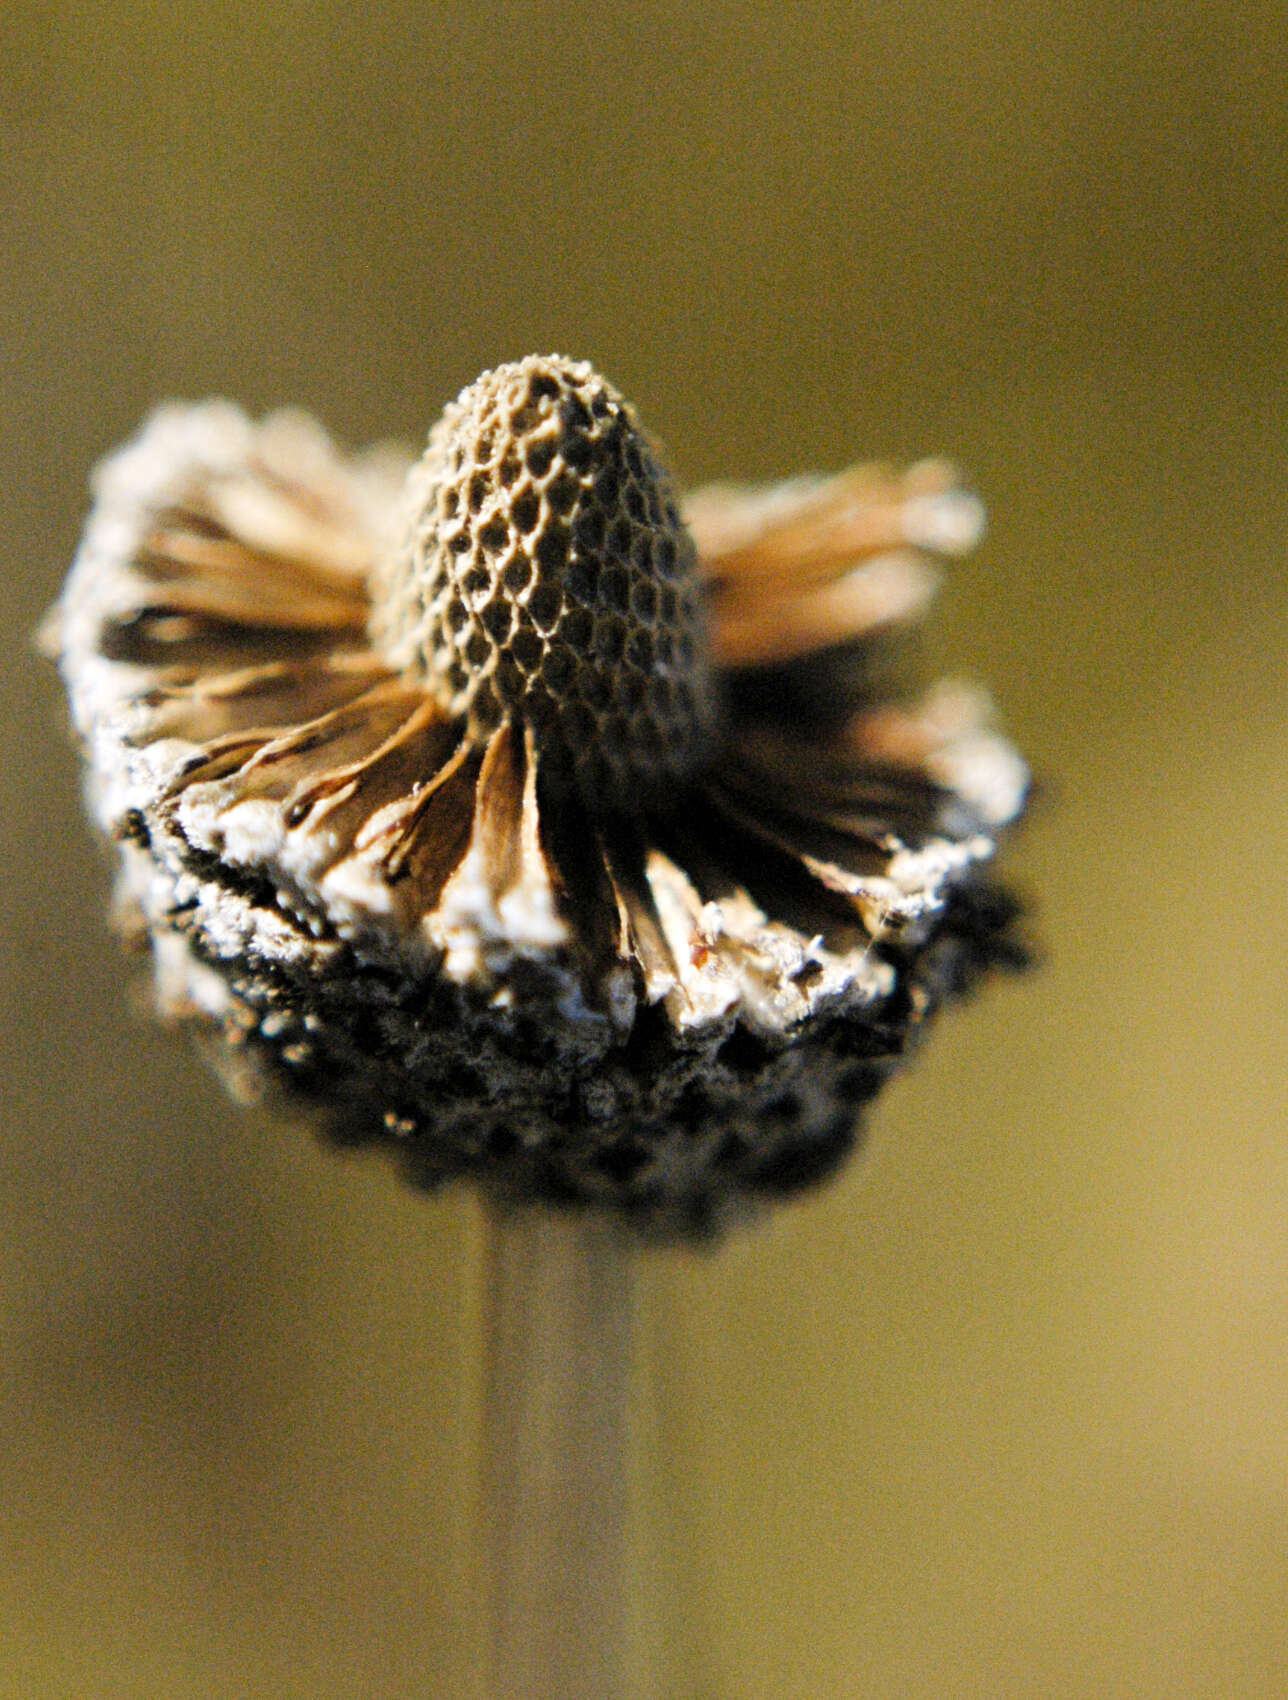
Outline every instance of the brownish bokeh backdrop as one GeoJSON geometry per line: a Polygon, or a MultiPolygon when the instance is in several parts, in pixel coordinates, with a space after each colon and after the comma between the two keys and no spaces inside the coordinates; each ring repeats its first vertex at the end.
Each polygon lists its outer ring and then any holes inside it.
{"type": "Polygon", "coordinates": [[[590,357],[636,400],[688,481],[840,466],[859,454],[953,453],[990,499],[991,540],[955,573],[931,642],[935,661],[988,678],[1049,790],[1013,860],[1039,901],[1046,968],[958,1012],[876,1115],[867,1158],[830,1189],[706,1259],[659,1253],[646,1263],[638,1420],[656,1606],[639,1610],[666,1700],[1259,1699],[1288,1692],[1288,1127],[1284,1078],[1288,836],[1288,20],[1281,4],[1060,3],[691,4],[150,0],[7,0],[0,17],[0,417],[4,430],[4,1006],[8,1059],[0,1252],[0,1696],[7,1700],[473,1699],[475,1606],[468,1559],[477,1390],[477,1224],[467,1201],[410,1198],[381,1167],[342,1161],[232,1108],[183,1047],[131,1014],[122,964],[103,927],[105,872],[83,828],[57,686],[26,645],[74,550],[89,465],[167,394],[306,404],[344,440],[420,435],[445,399],[484,366],[537,349],[590,357]]]}

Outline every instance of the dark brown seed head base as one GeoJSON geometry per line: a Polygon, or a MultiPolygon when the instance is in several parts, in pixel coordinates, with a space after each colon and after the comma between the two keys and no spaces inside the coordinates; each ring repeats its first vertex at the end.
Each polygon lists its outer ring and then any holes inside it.
{"type": "MultiPolygon", "coordinates": [[[[266,1080],[278,1083],[287,1104],[313,1103],[325,1135],[342,1147],[383,1146],[397,1153],[411,1182],[427,1191],[467,1176],[500,1201],[613,1208],[651,1239],[707,1239],[755,1213],[758,1205],[803,1191],[830,1176],[861,1137],[860,1111],[915,1048],[939,1005],[964,993],[991,964],[1016,964],[1013,903],[995,887],[986,884],[957,891],[934,937],[909,955],[893,995],[865,1019],[839,1012],[788,1038],[767,1039],[741,1022],[679,1044],[660,1005],[640,1012],[625,1045],[582,1024],[552,1022],[549,1011],[561,987],[545,966],[530,963],[509,1004],[490,1007],[449,982],[403,983],[349,960],[343,973],[300,976],[243,960],[230,977],[234,997],[213,1059],[240,1095],[256,1096],[266,1080]]],[[[186,941],[200,959],[206,948],[191,932],[186,941]]]]}
{"type": "Polygon", "coordinates": [[[425,456],[409,477],[407,528],[400,553],[386,564],[374,601],[373,638],[394,666],[429,685],[444,707],[481,742],[507,718],[531,724],[543,753],[557,753],[574,767],[587,794],[621,802],[694,772],[711,743],[714,699],[694,545],[682,522],[669,476],[626,402],[585,363],[535,356],[488,371],[462,392],[432,431],[425,456]]]}

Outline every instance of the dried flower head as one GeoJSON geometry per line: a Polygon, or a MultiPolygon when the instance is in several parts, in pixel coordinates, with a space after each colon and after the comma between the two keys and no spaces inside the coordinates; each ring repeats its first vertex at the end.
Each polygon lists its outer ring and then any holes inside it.
{"type": "Polygon", "coordinates": [[[976,690],[945,684],[914,704],[887,700],[874,665],[883,637],[922,613],[938,581],[932,559],[971,547],[981,512],[943,464],[695,493],[681,511],[657,450],[619,395],[588,367],[550,356],[487,372],[448,408],[416,465],[385,452],[345,458],[307,417],[281,413],[257,425],[226,403],[164,409],[100,468],[82,549],[50,628],[89,763],[91,809],[119,848],[118,915],[151,948],[161,1010],[218,1033],[225,1067],[246,1094],[272,1083],[309,1102],[337,1139],[394,1142],[423,1183],[469,1173],[499,1193],[616,1204],[653,1228],[701,1230],[750,1197],[791,1190],[828,1172],[852,1144],[858,1111],[907,1052],[929,1013],[987,962],[1011,957],[1013,905],[983,875],[1001,829],[1021,811],[1027,775],[976,690]]]}

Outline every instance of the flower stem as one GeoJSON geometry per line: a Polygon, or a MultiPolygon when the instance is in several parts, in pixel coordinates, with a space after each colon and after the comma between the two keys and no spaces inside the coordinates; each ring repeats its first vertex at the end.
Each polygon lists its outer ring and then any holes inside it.
{"type": "Polygon", "coordinates": [[[631,1352],[632,1276],[629,1243],[619,1226],[607,1218],[551,1210],[495,1208],[488,1229],[488,1368],[484,1410],[482,1515],[488,1565],[491,1669],[487,1700],[624,1700],[630,1691],[628,1557],[628,1390],[631,1352]]]}

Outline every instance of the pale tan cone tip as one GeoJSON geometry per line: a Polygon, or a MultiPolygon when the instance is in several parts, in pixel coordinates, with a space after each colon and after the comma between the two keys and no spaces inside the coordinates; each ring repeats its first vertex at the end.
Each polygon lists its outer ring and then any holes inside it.
{"type": "Polygon", "coordinates": [[[464,719],[471,736],[482,742],[507,720],[531,727],[535,744],[574,766],[589,799],[632,805],[641,794],[688,777],[715,745],[716,702],[695,549],[661,459],[627,404],[588,364],[535,356],[485,372],[447,408],[407,481],[404,539],[375,575],[371,629],[374,643],[405,676],[424,682],[448,714],[464,719]]]}

